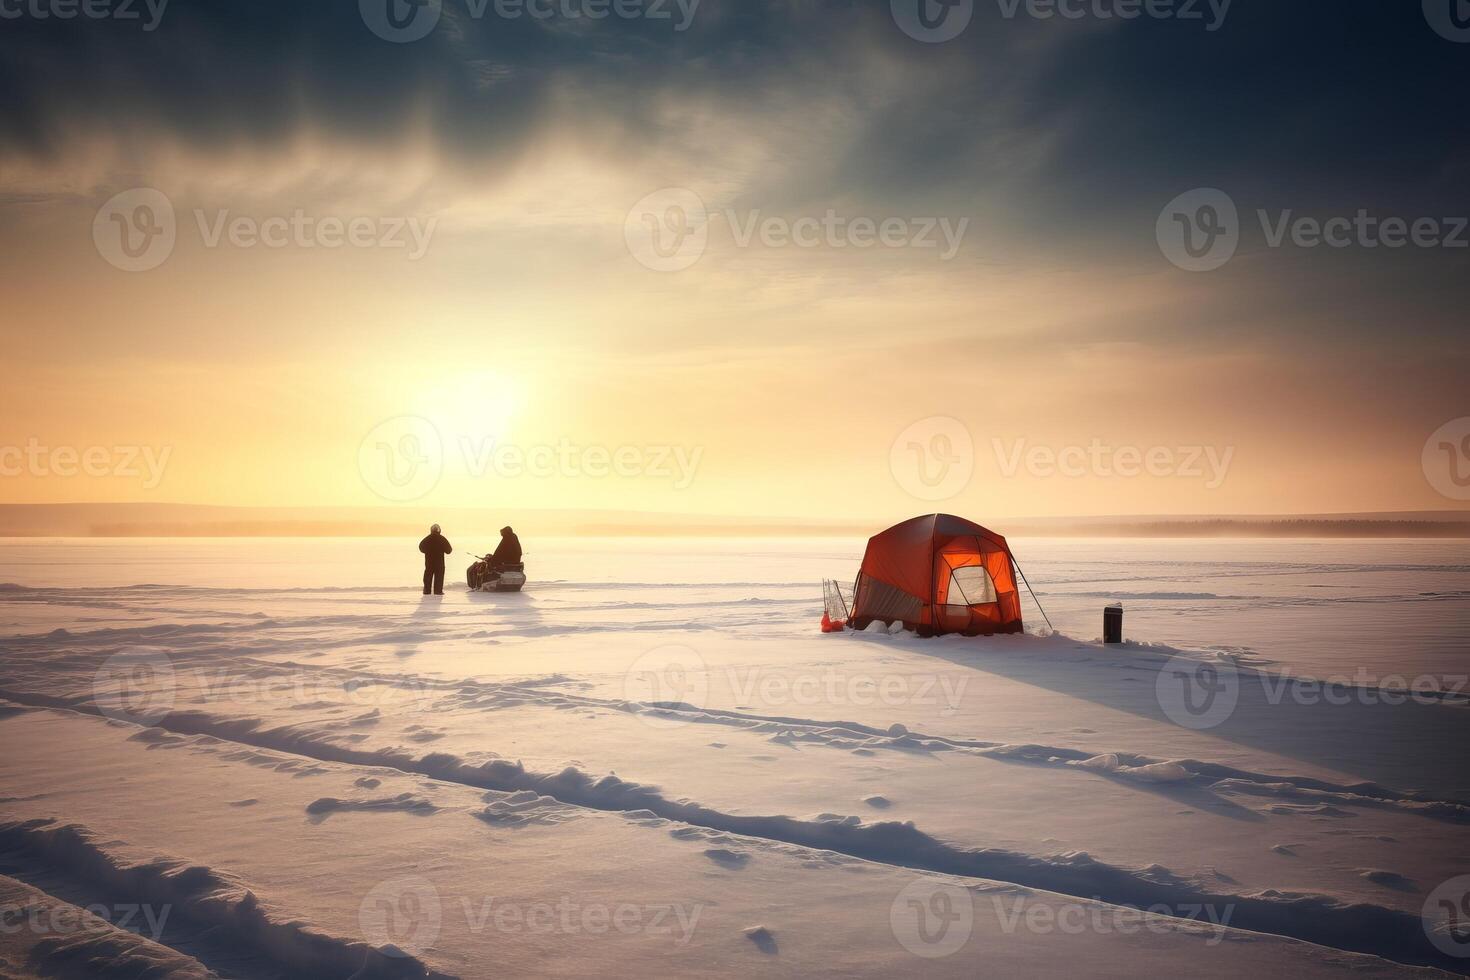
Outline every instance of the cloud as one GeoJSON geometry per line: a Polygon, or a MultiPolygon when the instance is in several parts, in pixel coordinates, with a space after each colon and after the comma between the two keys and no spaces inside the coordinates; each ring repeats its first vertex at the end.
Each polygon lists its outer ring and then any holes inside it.
{"type": "Polygon", "coordinates": [[[1228,189],[1249,222],[1258,208],[1309,214],[1464,214],[1470,147],[1459,102],[1468,52],[1431,31],[1416,3],[1235,1],[1219,31],[1179,20],[1005,17],[1000,0],[978,0],[972,26],[948,44],[921,45],[896,28],[886,0],[702,0],[687,31],[666,20],[517,17],[473,16],[468,0],[444,0],[441,21],[422,41],[394,45],[371,33],[354,3],[180,1],[169,5],[155,31],[120,22],[21,18],[0,30],[0,159],[6,163],[0,206],[101,199],[117,188],[154,182],[180,199],[243,210],[263,200],[441,215],[443,235],[488,228],[519,255],[590,258],[608,269],[626,207],[659,186],[692,186],[712,205],[775,214],[948,215],[972,219],[962,259],[937,271],[850,255],[713,254],[701,269],[726,273],[648,289],[701,288],[743,314],[821,307],[824,287],[871,300],[880,289],[909,286],[964,308],[964,292],[1016,277],[1066,283],[1072,275],[1143,277],[1173,304],[1131,321],[1105,311],[1134,309],[1131,285],[1097,285],[1098,313],[1066,296],[1067,323],[1050,316],[1059,343],[1083,331],[1162,342],[1225,343],[1298,333],[1361,342],[1411,329],[1428,338],[1447,335],[1470,296],[1464,258],[1451,252],[1263,251],[1257,232],[1228,269],[1181,285],[1154,243],[1153,222],[1165,201],[1194,186],[1228,189]]]}
{"type": "Polygon", "coordinates": [[[201,1],[171,4],[151,33],[121,22],[22,18],[7,22],[0,43],[7,98],[0,110],[0,143],[8,153],[53,159],[75,140],[106,136],[141,159],[156,138],[225,153],[243,146],[288,146],[305,128],[378,149],[427,135],[448,160],[480,161],[513,151],[546,129],[609,119],[628,146],[688,148],[665,108],[694,103],[715,117],[770,119],[769,142],[795,142],[804,134],[780,129],[799,114],[822,152],[796,152],[801,161],[829,160],[820,172],[850,193],[909,193],[924,187],[958,195],[982,183],[1011,181],[1075,210],[1099,198],[1151,196],[1166,183],[1245,180],[1287,190],[1319,186],[1325,172],[1339,185],[1444,186],[1464,174],[1470,138],[1456,120],[1466,52],[1433,34],[1414,4],[1237,1],[1219,31],[1175,20],[1006,19],[997,0],[980,2],[971,29],[948,45],[922,46],[895,29],[885,0],[823,3],[775,0],[702,0],[685,32],[673,20],[532,18],[471,15],[470,0],[444,0],[440,24],[418,43],[389,44],[368,31],[355,4],[201,1]]]}

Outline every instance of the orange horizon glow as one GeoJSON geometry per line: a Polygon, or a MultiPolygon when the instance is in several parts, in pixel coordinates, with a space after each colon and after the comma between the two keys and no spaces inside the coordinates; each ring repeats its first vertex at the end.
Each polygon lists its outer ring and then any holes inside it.
{"type": "MultiPolygon", "coordinates": [[[[790,518],[947,511],[1020,516],[1321,513],[1463,508],[1427,482],[1420,456],[1430,432],[1455,414],[1455,359],[1440,351],[1343,338],[1330,350],[1257,322],[1260,299],[1243,304],[1238,292],[1289,290],[1249,255],[1216,276],[1184,275],[1148,255],[1102,259],[1009,248],[1018,231],[1005,223],[972,225],[969,260],[910,250],[740,247],[731,229],[712,219],[709,250],[693,268],[670,275],[640,266],[624,242],[626,210],[655,184],[680,175],[649,174],[645,160],[595,156],[585,146],[551,138],[485,182],[427,154],[381,159],[351,175],[362,153],[303,147],[276,160],[241,155],[203,160],[161,146],[131,179],[165,191],[178,214],[178,245],[160,268],[131,274],[105,262],[89,232],[117,163],[99,150],[62,173],[15,169],[9,190],[36,193],[0,241],[9,274],[4,288],[10,379],[0,395],[4,447],[66,447],[77,454],[126,446],[168,458],[158,478],[6,470],[0,502],[163,502],[286,507],[397,506],[362,474],[362,441],[391,419],[425,419],[441,439],[442,475],[413,505],[631,511],[790,518]],[[299,210],[320,217],[391,213],[433,219],[433,239],[420,259],[397,249],[209,245],[222,216],[285,217],[299,210]],[[952,495],[933,500],[894,472],[895,439],[930,418],[957,420],[970,435],[972,476],[952,495]],[[1144,457],[1160,450],[1229,462],[1224,472],[1121,475],[1093,463],[1095,445],[1144,457]],[[510,474],[487,463],[493,450],[560,454],[572,446],[577,465],[510,474]],[[1247,328],[1228,338],[1180,322],[1181,311],[1204,311],[1247,328]],[[1036,453],[1088,458],[1081,474],[1021,465],[1036,453]],[[86,190],[81,196],[39,193],[61,181],[86,190]],[[646,454],[636,466],[613,465],[627,449],[646,454]],[[660,474],[651,454],[673,460],[660,474]]],[[[735,172],[716,172],[699,186],[714,212],[739,199],[735,172]]],[[[847,213],[882,215],[892,210],[881,201],[852,201],[847,213]]]]}

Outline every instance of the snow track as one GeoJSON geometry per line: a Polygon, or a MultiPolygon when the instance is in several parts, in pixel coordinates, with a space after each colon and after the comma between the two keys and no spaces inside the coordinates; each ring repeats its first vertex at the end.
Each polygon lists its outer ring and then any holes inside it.
{"type": "Polygon", "coordinates": [[[123,929],[89,911],[56,898],[11,877],[0,875],[0,902],[4,928],[0,928],[0,976],[11,977],[34,971],[49,977],[130,980],[141,978],[167,978],[171,980],[207,980],[217,976],[202,964],[174,950],[123,929]]]}
{"type": "MultiPolygon", "coordinates": [[[[199,736],[296,755],[320,762],[387,768],[464,786],[532,797],[599,811],[609,811],[845,855],[872,862],[968,878],[977,878],[1138,908],[1231,907],[1235,927],[1414,964],[1470,973],[1470,966],[1442,954],[1426,937],[1421,918],[1377,905],[1343,903],[1321,895],[1255,895],[1200,891],[1164,868],[1133,870],[1107,865],[1082,852],[1049,859],[997,849],[961,850],[937,840],[907,822],[862,823],[855,818],[804,820],[781,815],[733,815],[691,801],[666,799],[658,790],[609,775],[595,776],[570,767],[558,773],[538,773],[502,760],[476,765],[442,752],[418,756],[400,752],[360,750],[332,743],[331,734],[295,728],[263,728],[254,719],[224,720],[196,712],[180,712],[156,721],[156,729],[180,735],[199,736]]],[[[355,802],[319,800],[313,812],[328,813],[339,810],[433,809],[427,801],[398,799],[355,802]]],[[[505,812],[491,807],[482,816],[494,822],[505,812]]]]}
{"type": "MultiPolygon", "coordinates": [[[[121,861],[84,827],[52,821],[36,820],[18,823],[0,823],[0,847],[21,852],[85,881],[95,894],[127,895],[132,901],[167,910],[198,928],[215,933],[214,942],[251,951],[256,958],[274,964],[283,975],[368,980],[430,976],[427,966],[409,955],[387,953],[363,943],[342,941],[322,934],[298,922],[283,922],[269,917],[251,891],[213,869],[164,858],[135,863],[121,861]]],[[[123,963],[112,976],[138,976],[123,963]]],[[[59,952],[55,950],[42,950],[43,959],[54,964],[59,952]]]]}

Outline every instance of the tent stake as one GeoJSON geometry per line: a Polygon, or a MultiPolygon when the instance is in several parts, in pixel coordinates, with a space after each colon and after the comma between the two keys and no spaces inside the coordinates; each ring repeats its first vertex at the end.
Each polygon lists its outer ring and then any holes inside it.
{"type": "Polygon", "coordinates": [[[1021,577],[1023,582],[1032,596],[1044,618],[1049,629],[1053,634],[1057,633],[1055,629],[1052,625],[1034,590],[1030,585],[1019,563],[1012,552],[1011,557],[1012,561],[1021,577]]]}

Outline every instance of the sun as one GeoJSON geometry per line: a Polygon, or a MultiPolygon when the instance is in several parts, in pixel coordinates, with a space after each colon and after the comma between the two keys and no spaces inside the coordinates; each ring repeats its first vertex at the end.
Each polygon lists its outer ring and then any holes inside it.
{"type": "Polygon", "coordinates": [[[528,406],[527,382],[522,378],[512,378],[492,370],[473,370],[459,373],[421,393],[414,400],[414,411],[435,425],[445,440],[462,440],[472,443],[502,443],[512,438],[517,420],[525,417],[528,406]]]}

